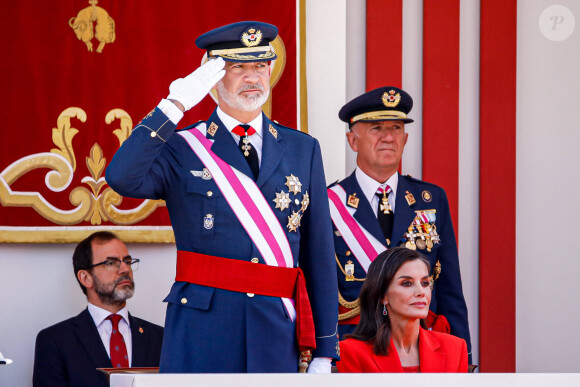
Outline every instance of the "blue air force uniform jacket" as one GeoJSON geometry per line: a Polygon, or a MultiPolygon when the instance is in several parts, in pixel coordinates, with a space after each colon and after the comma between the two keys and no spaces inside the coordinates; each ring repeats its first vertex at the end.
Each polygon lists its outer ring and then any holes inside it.
{"type": "MultiPolygon", "coordinates": [[[[298,352],[294,326],[280,298],[235,292],[176,281],[165,301],[168,302],[163,349],[161,359],[160,372],[296,372],[298,368],[298,352]]],[[[175,235],[177,249],[250,262],[255,257],[263,264],[264,259],[240,223],[213,179],[207,180],[200,177],[204,165],[181,136],[174,133],[175,125],[156,107],[134,130],[115,155],[106,172],[106,180],[115,191],[126,197],[165,199],[175,235]]],[[[291,247],[295,267],[299,266],[304,272],[313,313],[317,342],[313,356],[338,358],[337,320],[337,291],[331,223],[319,142],[310,136],[274,123],[263,114],[263,141],[261,165],[256,183],[281,224],[291,247]],[[302,183],[301,192],[290,194],[290,207],[283,210],[276,208],[276,193],[289,192],[286,182],[292,174],[302,183]],[[311,199],[296,231],[289,231],[288,221],[293,212],[299,212],[306,191],[311,199]]],[[[223,160],[243,173],[253,178],[251,170],[231,135],[214,111],[207,122],[207,127],[214,123],[218,130],[206,132],[206,138],[213,140],[212,151],[223,160]]]]}
{"type": "MultiPolygon", "coordinates": [[[[435,281],[430,308],[434,313],[445,316],[451,325],[451,334],[463,338],[467,343],[469,353],[471,347],[466,304],[463,295],[456,241],[447,198],[443,189],[435,185],[407,176],[399,175],[391,240],[391,246],[398,246],[406,242],[405,236],[416,215],[415,211],[432,209],[436,210],[436,228],[441,241],[435,244],[430,252],[418,249],[429,261],[433,270],[437,261],[442,265],[439,278],[435,281]],[[405,198],[407,192],[411,193],[416,202],[410,206],[405,198]]],[[[351,253],[343,238],[337,234],[335,227],[334,241],[337,259],[342,268],[337,270],[339,291],[346,302],[353,302],[358,298],[363,281],[347,281],[343,271],[348,261],[354,263],[354,278],[365,279],[365,271],[351,253]]],[[[346,198],[355,194],[360,200],[353,217],[380,242],[385,240],[380,226],[374,212],[359,185],[354,172],[351,175],[338,183],[346,192],[346,198]]],[[[354,330],[355,325],[339,325],[339,331],[341,336],[354,330]]]]}

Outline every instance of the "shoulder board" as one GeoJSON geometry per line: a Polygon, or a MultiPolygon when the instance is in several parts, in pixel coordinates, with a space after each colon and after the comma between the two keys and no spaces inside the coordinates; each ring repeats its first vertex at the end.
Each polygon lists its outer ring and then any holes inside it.
{"type": "Polygon", "coordinates": [[[336,185],[339,181],[338,178],[337,180],[333,182],[327,186],[327,189],[332,187],[336,185]]]}
{"type": "Polygon", "coordinates": [[[184,130],[189,130],[196,127],[200,124],[204,122],[206,122],[202,120],[200,120],[194,124],[188,126],[184,128],[174,130],[176,131],[174,132],[186,131],[184,130]]]}
{"type": "Polygon", "coordinates": [[[308,133],[302,132],[294,128],[283,125],[274,120],[271,120],[273,124],[276,128],[277,129],[287,130],[291,131],[295,133],[300,133],[309,136],[308,133]]]}
{"type": "Polygon", "coordinates": [[[435,184],[428,182],[415,178],[414,178],[410,175],[406,174],[408,175],[403,175],[401,176],[413,182],[429,186],[439,188],[441,188],[435,184]]]}

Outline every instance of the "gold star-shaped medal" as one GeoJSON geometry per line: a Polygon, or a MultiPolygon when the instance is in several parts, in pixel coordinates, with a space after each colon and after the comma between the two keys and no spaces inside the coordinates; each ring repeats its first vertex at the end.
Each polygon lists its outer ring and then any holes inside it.
{"type": "Polygon", "coordinates": [[[310,202],[309,195],[307,191],[306,191],[303,196],[303,198],[301,204],[301,211],[304,213],[306,210],[310,202]]]}
{"type": "Polygon", "coordinates": [[[286,177],[287,181],[286,181],[285,185],[287,185],[289,189],[289,191],[296,195],[299,192],[301,192],[302,183],[298,180],[300,179],[292,174],[291,175],[286,177]]]}
{"type": "Polygon", "coordinates": [[[300,225],[301,217],[300,213],[296,212],[293,212],[291,216],[288,216],[288,222],[287,226],[290,232],[294,231],[295,232],[300,225]]]}
{"type": "Polygon", "coordinates": [[[276,193],[276,198],[272,200],[276,203],[276,207],[274,208],[278,208],[282,211],[287,208],[289,208],[290,200],[289,195],[290,194],[283,191],[276,193]]]}

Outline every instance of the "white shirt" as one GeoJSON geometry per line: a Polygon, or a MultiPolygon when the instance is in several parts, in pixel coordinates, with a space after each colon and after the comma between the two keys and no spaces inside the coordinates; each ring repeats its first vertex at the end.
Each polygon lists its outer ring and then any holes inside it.
{"type": "MultiPolygon", "coordinates": [[[[251,144],[256,150],[258,156],[259,164],[261,166],[262,143],[263,145],[263,127],[262,129],[263,123],[262,115],[261,113],[254,119],[246,124],[253,127],[257,132],[250,136],[249,137],[251,144]]],[[[231,134],[237,144],[239,143],[240,137],[232,132],[235,127],[241,124],[245,124],[228,115],[222,110],[218,106],[217,110],[217,114],[220,119],[225,126],[231,134]]]]}
{"type": "MultiPolygon", "coordinates": [[[[260,113],[255,119],[247,123],[249,125],[253,127],[257,132],[250,136],[249,137],[251,144],[256,150],[258,157],[260,167],[261,165],[261,159],[263,139],[263,123],[262,114],[260,113]]],[[[184,114],[176,105],[167,99],[164,99],[156,106],[161,109],[176,126],[184,114]]],[[[226,114],[219,106],[217,109],[217,115],[231,134],[237,145],[241,137],[231,132],[235,127],[241,124],[245,124],[226,114]]]]}
{"type": "MultiPolygon", "coordinates": [[[[88,310],[96,326],[108,356],[110,357],[110,340],[112,328],[112,322],[106,318],[112,313],[90,303],[88,303],[88,310]]],[[[122,335],[126,344],[129,363],[130,367],[132,363],[132,339],[128,316],[128,309],[125,307],[117,312],[122,318],[119,322],[119,331],[122,335]]]]}
{"type": "Polygon", "coordinates": [[[358,166],[355,171],[355,176],[365,196],[373,209],[375,216],[378,216],[378,207],[379,199],[376,194],[378,187],[384,188],[387,184],[392,189],[388,196],[388,200],[394,214],[395,211],[395,201],[398,182],[398,172],[393,174],[387,181],[382,183],[375,180],[364,173],[358,166]]]}

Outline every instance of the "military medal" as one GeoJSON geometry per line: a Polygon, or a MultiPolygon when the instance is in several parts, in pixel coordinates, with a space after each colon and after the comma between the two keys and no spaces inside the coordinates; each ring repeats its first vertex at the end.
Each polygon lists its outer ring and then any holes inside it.
{"type": "Polygon", "coordinates": [[[212,214],[207,214],[204,219],[204,228],[209,230],[213,228],[214,224],[214,219],[212,214]]]}
{"type": "Polygon", "coordinates": [[[416,246],[414,242],[415,241],[408,241],[405,243],[405,247],[412,250],[416,250],[416,246]]]}
{"type": "Polygon", "coordinates": [[[295,232],[300,225],[301,217],[300,213],[299,212],[295,212],[293,211],[291,216],[288,216],[288,222],[287,226],[290,232],[294,231],[295,232]]]}
{"type": "Polygon", "coordinates": [[[287,181],[286,181],[285,185],[287,185],[289,189],[289,191],[296,195],[299,192],[301,192],[302,183],[298,180],[300,179],[292,174],[290,176],[286,176],[287,181]]]}
{"type": "Polygon", "coordinates": [[[426,190],[422,192],[422,198],[424,201],[425,202],[431,202],[432,198],[432,196],[430,192],[426,190]]]}
{"type": "Polygon", "coordinates": [[[392,211],[392,209],[388,200],[387,192],[385,191],[383,191],[383,196],[381,199],[380,210],[383,211],[384,214],[390,214],[392,211]]]}
{"type": "Polygon", "coordinates": [[[278,193],[276,193],[276,198],[272,200],[277,204],[275,208],[279,208],[282,211],[287,208],[289,208],[289,207],[290,202],[289,193],[284,193],[286,192],[282,191],[278,193]]]}
{"type": "Polygon", "coordinates": [[[345,266],[345,280],[348,281],[353,281],[355,280],[354,273],[354,265],[352,261],[350,259],[345,266]]]}
{"type": "Polygon", "coordinates": [[[244,152],[244,156],[247,157],[249,156],[249,150],[252,150],[251,145],[249,145],[250,142],[248,137],[247,132],[245,136],[243,139],[243,144],[241,148],[244,152]]]}
{"type": "Polygon", "coordinates": [[[308,192],[305,192],[302,199],[301,204],[301,211],[304,213],[306,210],[310,202],[309,196],[308,192]]]}
{"type": "Polygon", "coordinates": [[[418,249],[424,250],[426,247],[426,241],[423,239],[418,238],[415,242],[416,245],[418,249]]]}

